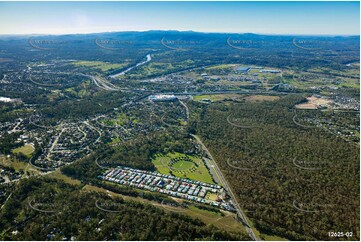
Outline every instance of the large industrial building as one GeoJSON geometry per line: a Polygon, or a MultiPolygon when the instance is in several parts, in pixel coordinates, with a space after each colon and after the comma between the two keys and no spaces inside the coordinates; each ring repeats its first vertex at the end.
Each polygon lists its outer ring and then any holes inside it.
{"type": "Polygon", "coordinates": [[[151,95],[147,98],[151,101],[172,101],[177,100],[177,97],[174,95],[159,94],[157,95],[151,95]]]}

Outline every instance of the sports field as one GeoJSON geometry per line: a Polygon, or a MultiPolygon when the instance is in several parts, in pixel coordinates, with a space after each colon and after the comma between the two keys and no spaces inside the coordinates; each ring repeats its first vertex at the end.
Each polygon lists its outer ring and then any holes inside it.
{"type": "Polygon", "coordinates": [[[161,154],[157,154],[155,159],[152,160],[152,162],[156,167],[158,171],[163,174],[170,174],[182,178],[188,178],[194,180],[210,183],[214,184],[213,180],[211,176],[204,163],[200,157],[192,156],[179,153],[169,153],[165,155],[161,154]]]}
{"type": "Polygon", "coordinates": [[[180,161],[176,161],[172,166],[173,169],[176,170],[183,171],[183,170],[185,171],[190,169],[194,167],[195,166],[194,162],[183,160],[178,160],[180,161]]]}

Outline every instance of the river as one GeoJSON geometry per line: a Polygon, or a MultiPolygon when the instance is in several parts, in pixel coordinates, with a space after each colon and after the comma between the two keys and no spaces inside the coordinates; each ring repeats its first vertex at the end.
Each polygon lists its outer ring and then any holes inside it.
{"type": "Polygon", "coordinates": [[[110,75],[111,78],[115,78],[119,76],[121,76],[125,74],[135,68],[139,66],[143,65],[147,63],[152,59],[150,54],[147,54],[146,56],[146,60],[138,63],[134,66],[130,67],[127,69],[119,73],[112,75],[110,75]]]}

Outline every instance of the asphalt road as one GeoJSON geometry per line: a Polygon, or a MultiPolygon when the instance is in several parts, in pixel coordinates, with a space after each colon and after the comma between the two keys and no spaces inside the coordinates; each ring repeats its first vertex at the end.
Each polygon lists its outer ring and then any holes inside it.
{"type": "Polygon", "coordinates": [[[217,177],[221,184],[228,192],[234,205],[238,215],[252,240],[260,240],[254,233],[249,224],[246,217],[243,212],[238,203],[235,196],[227,182],[218,166],[213,157],[207,148],[203,143],[198,136],[191,134],[191,136],[195,138],[199,144],[201,144],[203,150],[207,153],[210,158],[211,165],[210,168],[214,170],[214,175],[215,173],[217,177]]]}

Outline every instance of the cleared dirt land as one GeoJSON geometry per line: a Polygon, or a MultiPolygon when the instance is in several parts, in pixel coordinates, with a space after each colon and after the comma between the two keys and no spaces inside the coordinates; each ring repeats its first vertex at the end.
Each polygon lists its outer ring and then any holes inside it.
{"type": "Polygon", "coordinates": [[[295,108],[302,109],[317,109],[323,106],[326,107],[328,107],[334,102],[332,101],[324,98],[313,96],[307,98],[307,102],[306,103],[302,103],[295,106],[295,108]]]}

